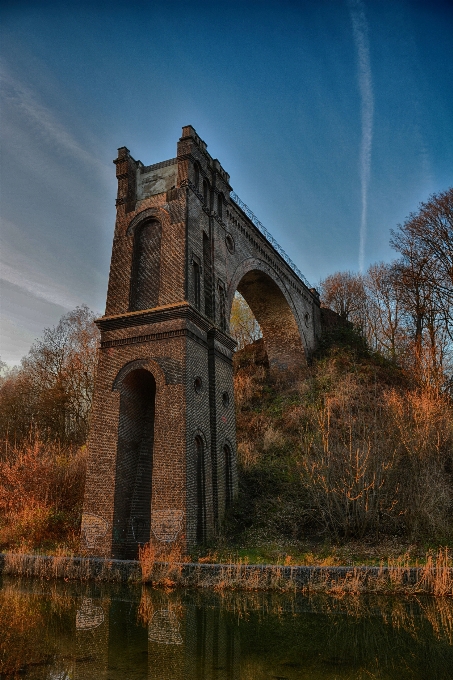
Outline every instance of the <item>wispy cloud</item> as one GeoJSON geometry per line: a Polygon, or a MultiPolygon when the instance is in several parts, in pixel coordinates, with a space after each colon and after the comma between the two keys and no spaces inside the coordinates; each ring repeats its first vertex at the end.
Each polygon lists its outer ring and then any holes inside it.
{"type": "Polygon", "coordinates": [[[365,16],[364,5],[361,0],[348,0],[349,9],[352,22],[354,40],[357,51],[358,63],[358,78],[361,100],[361,140],[360,163],[361,196],[362,202],[359,250],[359,268],[361,272],[364,268],[365,250],[367,227],[367,208],[371,161],[371,154],[373,135],[373,125],[374,103],[368,33],[368,24],[365,16]]]}
{"type": "Polygon", "coordinates": [[[0,244],[0,275],[2,279],[20,288],[29,294],[48,302],[66,309],[71,309],[81,303],[78,297],[65,286],[57,276],[53,277],[50,273],[51,269],[51,263],[39,263],[30,255],[20,250],[12,244],[11,240],[6,238],[8,232],[14,230],[19,233],[19,229],[6,220],[2,220],[0,244]]]}
{"type": "Polygon", "coordinates": [[[26,122],[28,126],[32,126],[46,142],[55,146],[61,151],[85,163],[96,166],[104,172],[110,172],[110,168],[82,147],[74,137],[57,118],[54,112],[47,107],[40,103],[38,94],[21,80],[13,75],[4,62],[0,62],[0,83],[3,102],[14,109],[16,116],[22,117],[26,122]]]}

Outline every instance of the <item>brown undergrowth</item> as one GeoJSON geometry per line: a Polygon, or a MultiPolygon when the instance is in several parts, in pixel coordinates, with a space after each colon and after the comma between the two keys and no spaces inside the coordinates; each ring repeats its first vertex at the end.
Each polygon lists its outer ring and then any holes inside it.
{"type": "Polygon", "coordinates": [[[223,535],[217,545],[222,551],[276,543],[296,546],[311,538],[340,545],[346,542],[399,537],[401,547],[409,543],[446,544],[453,538],[453,405],[449,396],[428,383],[417,383],[398,366],[367,350],[362,340],[348,346],[332,344],[318,354],[301,375],[285,384],[270,374],[261,355],[265,351],[261,341],[254,343],[254,352],[248,347],[235,355],[235,385],[239,482],[239,498],[228,516],[223,535]]]}
{"type": "Polygon", "coordinates": [[[56,443],[42,441],[38,434],[34,434],[30,439],[19,446],[7,446],[0,461],[0,549],[15,549],[24,552],[40,548],[50,552],[66,551],[70,553],[78,549],[79,528],[85,481],[86,461],[86,448],[63,447],[56,443]]]}
{"type": "MultiPolygon", "coordinates": [[[[245,564],[245,554],[254,563],[281,561],[293,564],[378,564],[381,558],[404,553],[413,545],[412,558],[424,555],[427,548],[451,543],[453,536],[453,413],[451,400],[433,387],[412,384],[398,367],[372,354],[346,346],[324,349],[301,374],[286,383],[270,374],[262,341],[235,354],[235,396],[237,407],[239,497],[225,518],[220,534],[207,548],[226,562],[228,553],[235,555],[234,564],[245,564]],[[392,551],[380,550],[368,559],[367,550],[370,545],[384,546],[391,540],[392,551]],[[332,546],[327,556],[323,546],[332,546]],[[354,546],[348,553],[343,547],[354,546]]],[[[86,449],[62,447],[34,436],[19,447],[3,446],[0,457],[0,549],[26,553],[36,551],[59,556],[77,554],[86,462],[86,449]]],[[[184,559],[180,548],[144,547],[143,552],[149,564],[178,564],[184,559]]],[[[160,567],[160,581],[177,582],[176,566],[160,567]]]]}
{"type": "Polygon", "coordinates": [[[184,554],[184,539],[177,540],[171,543],[161,543],[152,539],[139,549],[139,559],[141,570],[141,578],[144,583],[151,582],[156,585],[166,588],[172,588],[180,584],[182,577],[184,564],[190,562],[190,558],[184,554]]]}

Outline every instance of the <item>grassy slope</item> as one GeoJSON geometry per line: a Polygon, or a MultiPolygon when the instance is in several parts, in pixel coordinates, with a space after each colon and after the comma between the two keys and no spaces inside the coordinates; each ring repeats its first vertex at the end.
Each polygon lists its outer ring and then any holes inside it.
{"type": "Polygon", "coordinates": [[[409,386],[406,377],[395,365],[367,351],[361,339],[348,329],[341,329],[324,341],[313,362],[300,376],[288,383],[272,379],[266,366],[266,358],[261,341],[238,352],[235,358],[235,394],[236,398],[239,476],[239,497],[211,554],[218,559],[241,558],[253,563],[278,561],[290,564],[375,564],[407,553],[412,561],[424,557],[427,549],[449,542],[444,530],[442,538],[427,531],[416,534],[396,518],[358,536],[351,532],[334,532],[317,520],[317,512],[308,488],[302,462],[307,450],[307,442],[320,437],[319,416],[326,404],[342,404],[337,415],[337,433],[341,438],[342,418],[373,420],[381,394],[407,392],[409,386]]]}

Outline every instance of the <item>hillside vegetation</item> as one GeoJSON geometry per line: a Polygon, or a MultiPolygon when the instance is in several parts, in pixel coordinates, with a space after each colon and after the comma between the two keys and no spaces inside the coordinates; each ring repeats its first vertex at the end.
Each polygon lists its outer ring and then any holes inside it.
{"type": "Polygon", "coordinates": [[[262,339],[236,353],[235,366],[239,479],[239,498],[229,517],[218,547],[249,554],[248,547],[269,555],[302,553],[351,541],[370,543],[393,542],[397,552],[411,543],[434,544],[451,539],[453,487],[453,411],[450,399],[430,385],[418,386],[395,364],[368,350],[362,338],[351,328],[339,328],[328,336],[309,367],[295,380],[283,380],[269,375],[262,339]]]}

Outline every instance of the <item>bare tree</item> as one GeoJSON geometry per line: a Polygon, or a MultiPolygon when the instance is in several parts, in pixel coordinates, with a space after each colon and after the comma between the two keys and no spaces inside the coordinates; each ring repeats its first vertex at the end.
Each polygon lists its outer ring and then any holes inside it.
{"type": "Polygon", "coordinates": [[[446,371],[450,370],[449,361],[452,349],[453,327],[453,188],[432,196],[427,202],[420,205],[419,212],[410,215],[403,225],[399,225],[397,231],[392,232],[391,244],[402,256],[395,266],[398,270],[399,296],[407,318],[412,321],[413,351],[414,363],[420,374],[440,385],[446,382],[446,371]]]}
{"type": "Polygon", "coordinates": [[[374,349],[383,353],[395,360],[400,353],[402,348],[404,333],[402,326],[403,311],[400,298],[398,294],[398,278],[395,266],[382,263],[371,265],[364,279],[364,285],[367,298],[367,321],[368,337],[370,344],[374,349]]]}
{"type": "Polygon", "coordinates": [[[320,282],[320,290],[322,306],[330,308],[338,314],[342,319],[352,322],[357,329],[366,337],[367,331],[367,298],[363,278],[361,275],[350,272],[337,272],[334,274],[330,275],[320,282]]]}
{"type": "Polygon", "coordinates": [[[9,372],[0,388],[0,434],[2,439],[9,438],[18,441],[26,437],[32,427],[38,429],[42,437],[58,440],[63,443],[82,443],[86,440],[93,389],[98,331],[94,323],[94,315],[86,306],[82,306],[62,317],[56,327],[44,330],[43,337],[34,343],[27,357],[23,358],[21,368],[9,372]]]}
{"type": "Polygon", "coordinates": [[[426,203],[420,203],[419,213],[412,213],[402,225],[398,225],[397,231],[392,231],[391,245],[400,253],[405,262],[413,262],[426,263],[424,274],[439,302],[449,335],[453,340],[453,191],[453,187],[443,192],[432,195],[426,203]]]}

